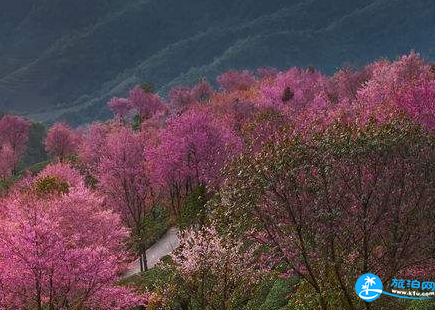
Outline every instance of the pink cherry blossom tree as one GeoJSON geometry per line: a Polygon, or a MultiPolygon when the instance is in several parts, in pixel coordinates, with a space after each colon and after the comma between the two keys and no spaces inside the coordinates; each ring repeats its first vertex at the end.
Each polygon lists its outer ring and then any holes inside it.
{"type": "Polygon", "coordinates": [[[260,78],[265,79],[272,79],[276,77],[279,72],[279,70],[275,68],[266,67],[262,67],[257,69],[257,74],[260,78]]]}
{"type": "Polygon", "coordinates": [[[83,167],[86,172],[91,175],[95,176],[100,162],[105,152],[106,148],[106,139],[109,133],[114,129],[109,124],[105,124],[97,122],[90,125],[84,132],[82,137],[81,142],[78,148],[78,156],[83,167]]]}
{"type": "Polygon", "coordinates": [[[262,86],[263,97],[259,103],[260,107],[273,108],[283,113],[293,117],[296,116],[307,108],[313,108],[313,102],[320,103],[318,99],[326,96],[326,84],[327,80],[325,76],[318,72],[312,73],[300,70],[299,68],[293,68],[289,70],[281,73],[276,76],[274,83],[267,83],[262,86]]]}
{"type": "Polygon", "coordinates": [[[141,117],[142,121],[151,117],[158,112],[166,110],[166,106],[164,102],[158,95],[144,91],[140,86],[136,86],[129,92],[128,100],[133,108],[134,108],[141,117]]]}
{"type": "Polygon", "coordinates": [[[182,202],[182,198],[196,186],[201,184],[208,185],[209,189],[217,188],[221,181],[221,169],[241,150],[241,141],[225,123],[216,119],[207,112],[191,110],[169,121],[168,125],[160,134],[160,144],[146,152],[149,168],[152,173],[153,183],[162,188],[169,196],[171,200],[172,211],[177,214],[182,202]]]}
{"type": "Polygon", "coordinates": [[[209,227],[201,230],[190,229],[182,233],[181,237],[180,246],[171,256],[174,262],[177,273],[181,278],[174,289],[170,287],[166,290],[164,298],[176,297],[188,306],[197,305],[199,309],[237,309],[238,305],[236,295],[243,294],[243,302],[249,301],[253,296],[253,290],[261,278],[261,274],[258,270],[254,255],[255,247],[245,248],[242,241],[220,236],[214,227],[209,227]],[[182,294],[185,290],[189,294],[182,294]]]}
{"type": "Polygon", "coordinates": [[[131,104],[129,100],[125,98],[120,98],[114,97],[109,101],[108,105],[112,112],[121,119],[123,120],[131,109],[132,108],[131,104]]]}
{"type": "Polygon", "coordinates": [[[433,131],[435,128],[435,81],[430,81],[426,82],[423,82],[419,85],[412,87],[407,88],[401,92],[397,99],[398,101],[398,105],[404,109],[412,119],[426,127],[428,129],[433,131]]]}
{"type": "Polygon", "coordinates": [[[117,215],[103,208],[101,199],[84,187],[82,183],[70,177],[79,175],[69,167],[58,164],[30,182],[27,189],[15,192],[1,202],[1,209],[5,210],[0,220],[0,310],[15,309],[19,310],[32,309],[40,310],[45,309],[131,309],[146,302],[146,296],[141,296],[128,289],[115,286],[126,266],[127,258],[124,248],[124,243],[127,233],[117,215]],[[59,174],[68,175],[65,179],[58,179],[59,174]]]}
{"type": "Polygon", "coordinates": [[[79,137],[78,133],[73,130],[69,125],[62,123],[55,123],[49,130],[47,134],[45,141],[45,145],[46,151],[55,156],[61,161],[62,161],[67,157],[76,153],[79,143],[79,137]]]}
{"type": "MultiPolygon", "coordinates": [[[[106,142],[104,149],[96,169],[96,176],[98,180],[97,188],[104,195],[107,206],[119,214],[125,224],[131,231],[134,236],[141,236],[142,222],[144,218],[154,205],[155,197],[150,183],[149,176],[144,158],[144,150],[147,145],[147,141],[140,132],[134,132],[130,129],[124,128],[118,130],[107,134],[106,142]]],[[[146,249],[142,247],[140,241],[138,251],[141,258],[141,265],[142,269],[146,269],[146,257],[145,253],[146,249]]]]}
{"type": "Polygon", "coordinates": [[[194,103],[195,101],[192,95],[192,90],[190,87],[184,86],[174,86],[169,92],[169,101],[172,109],[179,113],[185,111],[189,106],[190,105],[194,103]]]}
{"type": "Polygon", "coordinates": [[[201,103],[210,101],[214,91],[212,87],[208,82],[208,81],[204,79],[197,84],[197,85],[192,88],[191,93],[192,96],[195,101],[201,103]]]}
{"type": "Polygon", "coordinates": [[[0,149],[0,179],[9,177],[12,173],[15,165],[17,161],[17,159],[12,148],[8,144],[4,144],[0,149]]]}
{"type": "Polygon", "coordinates": [[[209,83],[205,80],[203,80],[193,87],[181,86],[176,86],[172,88],[169,92],[169,100],[171,107],[175,113],[181,113],[185,111],[192,105],[196,103],[202,103],[207,102],[210,100],[213,93],[213,89],[209,83]]]}
{"type": "Polygon", "coordinates": [[[19,116],[13,115],[6,115],[1,118],[0,123],[0,145],[7,145],[12,149],[16,162],[17,162],[25,150],[27,141],[28,141],[31,124],[29,121],[19,116]]]}
{"type": "Polygon", "coordinates": [[[247,90],[253,85],[255,81],[255,77],[252,73],[247,70],[239,71],[234,70],[230,70],[222,74],[223,75],[218,76],[217,81],[220,86],[223,90],[229,91],[242,90],[242,91],[247,90]]]}

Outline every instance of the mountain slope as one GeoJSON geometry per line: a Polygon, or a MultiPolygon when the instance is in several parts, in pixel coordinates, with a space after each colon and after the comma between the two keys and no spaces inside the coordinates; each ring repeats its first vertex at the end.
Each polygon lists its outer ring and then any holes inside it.
{"type": "Polygon", "coordinates": [[[0,27],[7,39],[0,47],[0,109],[27,113],[39,119],[65,119],[77,124],[109,116],[105,104],[111,95],[123,96],[134,84],[152,80],[163,95],[174,84],[190,84],[205,76],[211,79],[228,68],[252,68],[260,66],[284,67],[313,65],[329,73],[345,62],[360,64],[385,56],[390,57],[415,49],[430,58],[433,54],[435,21],[435,3],[430,0],[365,0],[359,1],[337,0],[275,0],[271,1],[249,0],[190,0],[186,1],[168,0],[100,0],[94,1],[78,0],[79,6],[72,11],[76,19],[58,18],[51,21],[50,17],[71,9],[71,0],[45,0],[36,5],[34,0],[29,13],[21,12],[0,27]],[[29,26],[37,22],[55,25],[53,33],[47,28],[29,26]],[[92,14],[82,14],[86,7],[92,14]],[[33,38],[41,38],[37,45],[33,38]]]}

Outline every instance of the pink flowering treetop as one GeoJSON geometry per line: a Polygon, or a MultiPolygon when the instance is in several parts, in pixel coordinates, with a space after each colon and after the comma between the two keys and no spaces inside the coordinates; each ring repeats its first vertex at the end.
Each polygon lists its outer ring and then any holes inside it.
{"type": "Polygon", "coordinates": [[[183,112],[191,105],[195,103],[200,103],[207,102],[210,100],[213,93],[213,90],[210,84],[204,79],[192,88],[185,86],[177,86],[172,88],[169,93],[169,99],[171,107],[178,113],[183,112]]]}
{"type": "Polygon", "coordinates": [[[217,81],[220,86],[223,90],[229,91],[233,91],[238,90],[245,91],[249,89],[255,82],[255,77],[252,73],[247,70],[239,71],[233,70],[229,70],[231,71],[226,72],[219,76],[218,75],[217,81]]]}
{"type": "MultiPolygon", "coordinates": [[[[143,238],[142,229],[142,223],[145,217],[154,206],[155,202],[155,197],[150,184],[149,174],[146,165],[144,157],[144,151],[148,142],[146,134],[141,132],[135,132],[131,129],[122,128],[107,135],[104,151],[100,158],[96,168],[97,186],[97,190],[104,196],[106,205],[120,215],[123,222],[130,230],[133,238],[143,238]]],[[[136,243],[137,249],[136,249],[142,260],[142,268],[146,268],[145,243],[138,239],[136,243]]]]}
{"type": "Polygon", "coordinates": [[[84,187],[85,185],[83,181],[83,178],[78,171],[70,166],[70,165],[59,162],[50,164],[42,170],[38,175],[38,179],[41,179],[49,177],[55,177],[59,182],[66,183],[70,187],[78,188],[80,187],[84,187]]]}
{"type": "Polygon", "coordinates": [[[130,92],[128,97],[128,101],[131,105],[137,112],[141,116],[142,120],[147,119],[153,116],[156,112],[167,110],[164,102],[158,95],[151,93],[146,92],[139,86],[135,86],[130,92]]]}
{"type": "Polygon", "coordinates": [[[4,144],[4,145],[0,147],[0,179],[9,177],[12,173],[15,165],[17,161],[17,159],[12,148],[8,144],[4,144]]]}
{"type": "Polygon", "coordinates": [[[187,109],[190,105],[194,103],[194,99],[192,95],[192,90],[190,87],[184,86],[177,86],[170,89],[169,94],[169,99],[172,110],[173,109],[177,112],[181,112],[187,109]]]}
{"type": "Polygon", "coordinates": [[[98,166],[97,175],[99,182],[98,186],[100,190],[105,196],[107,200],[107,204],[114,210],[119,213],[128,227],[132,229],[139,226],[140,222],[147,210],[148,206],[146,203],[147,199],[150,194],[150,190],[143,153],[144,152],[145,142],[139,133],[134,132],[129,129],[123,128],[118,131],[110,133],[107,137],[104,153],[101,158],[98,166]]]}
{"type": "Polygon", "coordinates": [[[91,174],[95,174],[99,164],[102,157],[105,152],[106,140],[107,136],[112,129],[109,125],[97,122],[90,125],[85,131],[82,137],[81,142],[78,148],[78,156],[83,167],[87,173],[91,174]]]}
{"type": "Polygon", "coordinates": [[[201,110],[205,111],[224,123],[238,134],[246,122],[249,122],[251,117],[261,109],[258,107],[259,95],[259,91],[253,88],[248,91],[240,92],[239,91],[227,92],[218,92],[213,94],[210,104],[202,106],[201,110]]]}
{"type": "Polygon", "coordinates": [[[404,109],[413,120],[427,128],[428,130],[435,131],[435,81],[433,80],[427,82],[423,82],[419,85],[409,88],[405,89],[398,97],[398,105],[404,109]]]}
{"type": "Polygon", "coordinates": [[[295,116],[309,106],[311,107],[315,101],[319,101],[317,104],[321,101],[326,103],[326,77],[318,72],[313,72],[303,71],[298,68],[293,68],[285,72],[279,73],[273,83],[265,83],[262,88],[263,97],[260,101],[259,106],[266,108],[273,108],[281,112],[290,116],[295,116]]]}
{"type": "Polygon", "coordinates": [[[45,145],[46,151],[60,159],[62,162],[66,157],[76,153],[80,140],[79,136],[70,126],[63,123],[55,123],[49,130],[46,137],[45,141],[45,145]]]}
{"type": "Polygon", "coordinates": [[[19,116],[13,115],[6,115],[1,118],[0,123],[0,145],[8,144],[13,151],[15,158],[18,160],[23,153],[25,149],[25,145],[28,141],[31,124],[29,121],[19,116]]]}
{"type": "Polygon", "coordinates": [[[127,232],[123,227],[117,215],[103,208],[101,199],[91,193],[79,182],[74,184],[62,181],[57,175],[62,174],[68,175],[67,180],[78,175],[75,171],[67,171],[70,167],[59,165],[50,168],[32,181],[27,189],[16,192],[2,202],[1,209],[5,211],[0,220],[0,310],[13,309],[21,310],[30,309],[91,309],[112,310],[131,309],[146,302],[145,296],[141,296],[126,288],[120,288],[115,285],[126,266],[126,254],[124,250],[124,240],[127,236],[127,232]]]}
{"type": "Polygon", "coordinates": [[[349,68],[345,68],[338,71],[334,75],[328,82],[328,99],[332,104],[336,104],[341,101],[345,101],[349,104],[356,99],[358,92],[364,87],[367,82],[371,77],[372,73],[371,66],[360,69],[362,70],[353,70],[349,68]]]}
{"type": "Polygon", "coordinates": [[[174,211],[179,208],[180,198],[194,187],[203,184],[208,185],[210,189],[218,187],[221,181],[221,169],[241,150],[241,142],[231,129],[208,113],[204,111],[191,110],[169,121],[168,125],[160,134],[160,144],[146,152],[149,168],[152,173],[153,183],[166,189],[172,198],[174,211]]]}
{"type": "Polygon", "coordinates": [[[122,119],[126,118],[125,117],[131,109],[131,104],[129,100],[125,98],[120,98],[114,97],[109,101],[108,105],[111,110],[114,114],[122,119]]]}
{"type": "MultiPolygon", "coordinates": [[[[373,121],[380,124],[385,124],[395,119],[399,116],[409,115],[415,120],[419,119],[415,114],[419,108],[410,106],[410,94],[414,92],[422,85],[428,85],[433,79],[434,75],[430,68],[417,53],[412,53],[392,62],[384,60],[374,63],[358,71],[347,69],[340,70],[331,79],[317,72],[310,70],[304,71],[296,68],[280,73],[272,80],[261,81],[260,87],[263,97],[256,101],[258,108],[271,108],[289,117],[289,124],[298,131],[308,134],[337,122],[348,124],[356,124],[363,127],[373,121]]],[[[427,114],[420,119],[427,118],[427,114]]]]}
{"type": "Polygon", "coordinates": [[[398,113],[400,114],[403,109],[397,101],[397,95],[408,89],[416,87],[421,84],[425,83],[433,78],[430,68],[418,54],[413,52],[409,55],[406,55],[394,62],[382,61],[374,63],[368,67],[371,72],[371,76],[364,85],[358,92],[355,102],[343,106],[341,110],[346,109],[347,117],[351,122],[357,122],[361,124],[365,124],[370,120],[374,119],[379,122],[385,123],[396,118],[398,113]]]}
{"type": "Polygon", "coordinates": [[[202,81],[192,88],[191,92],[193,99],[197,102],[208,102],[211,98],[214,92],[213,88],[212,87],[206,80],[202,80],[202,81]]]}
{"type": "Polygon", "coordinates": [[[276,77],[279,72],[276,68],[264,67],[257,69],[257,75],[262,79],[272,79],[276,77]]]}

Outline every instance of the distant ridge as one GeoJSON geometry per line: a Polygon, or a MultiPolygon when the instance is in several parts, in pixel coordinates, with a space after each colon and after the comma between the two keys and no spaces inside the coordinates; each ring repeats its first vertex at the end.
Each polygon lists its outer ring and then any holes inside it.
{"type": "Polygon", "coordinates": [[[38,119],[49,121],[59,119],[66,120],[76,125],[108,117],[109,113],[104,105],[111,96],[123,96],[135,84],[151,80],[163,95],[174,84],[191,84],[203,77],[213,80],[217,74],[230,68],[251,68],[266,66],[282,68],[312,65],[330,74],[344,63],[361,65],[382,57],[394,58],[413,49],[428,58],[433,58],[435,43],[435,2],[431,0],[246,0],[61,0],[1,0],[0,8],[0,110],[25,114],[38,119]]]}

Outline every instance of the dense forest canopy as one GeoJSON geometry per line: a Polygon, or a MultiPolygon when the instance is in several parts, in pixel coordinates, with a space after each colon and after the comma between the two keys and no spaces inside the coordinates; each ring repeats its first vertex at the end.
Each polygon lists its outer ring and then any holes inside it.
{"type": "Polygon", "coordinates": [[[0,310],[435,310],[435,88],[435,0],[0,0],[0,310]]]}
{"type": "Polygon", "coordinates": [[[430,0],[396,0],[392,1],[374,0],[353,1],[341,0],[274,0],[265,2],[261,0],[190,0],[186,1],[168,0],[75,0],[2,0],[0,6],[0,110],[28,115],[39,120],[65,120],[76,125],[91,122],[96,119],[107,119],[110,115],[105,104],[111,96],[124,96],[135,85],[151,80],[162,96],[166,96],[169,89],[177,84],[194,85],[202,76],[212,80],[227,69],[254,69],[261,66],[271,66],[283,69],[293,66],[305,67],[311,65],[330,75],[345,63],[360,66],[383,57],[395,57],[415,49],[428,58],[433,58],[435,4],[430,0]]]}
{"type": "Polygon", "coordinates": [[[358,70],[343,68],[330,77],[314,69],[294,67],[283,71],[271,68],[260,68],[255,71],[230,70],[218,76],[215,87],[203,78],[194,86],[174,86],[166,99],[155,93],[149,83],[134,86],[124,98],[114,97],[107,103],[114,117],[78,130],[65,123],[55,123],[46,130],[20,116],[5,114],[0,120],[0,309],[108,310],[155,309],[223,310],[372,309],[432,309],[434,300],[412,301],[395,298],[381,298],[368,305],[355,295],[355,280],[370,271],[382,278],[386,289],[396,279],[409,279],[430,283],[434,280],[435,135],[435,66],[413,52],[394,61],[380,60],[358,70]],[[153,269],[147,271],[146,250],[169,226],[180,227],[180,247],[153,269]],[[142,273],[127,279],[122,277],[135,257],[140,257],[142,273]],[[42,155],[44,161],[27,168],[25,161],[42,155]]]}

